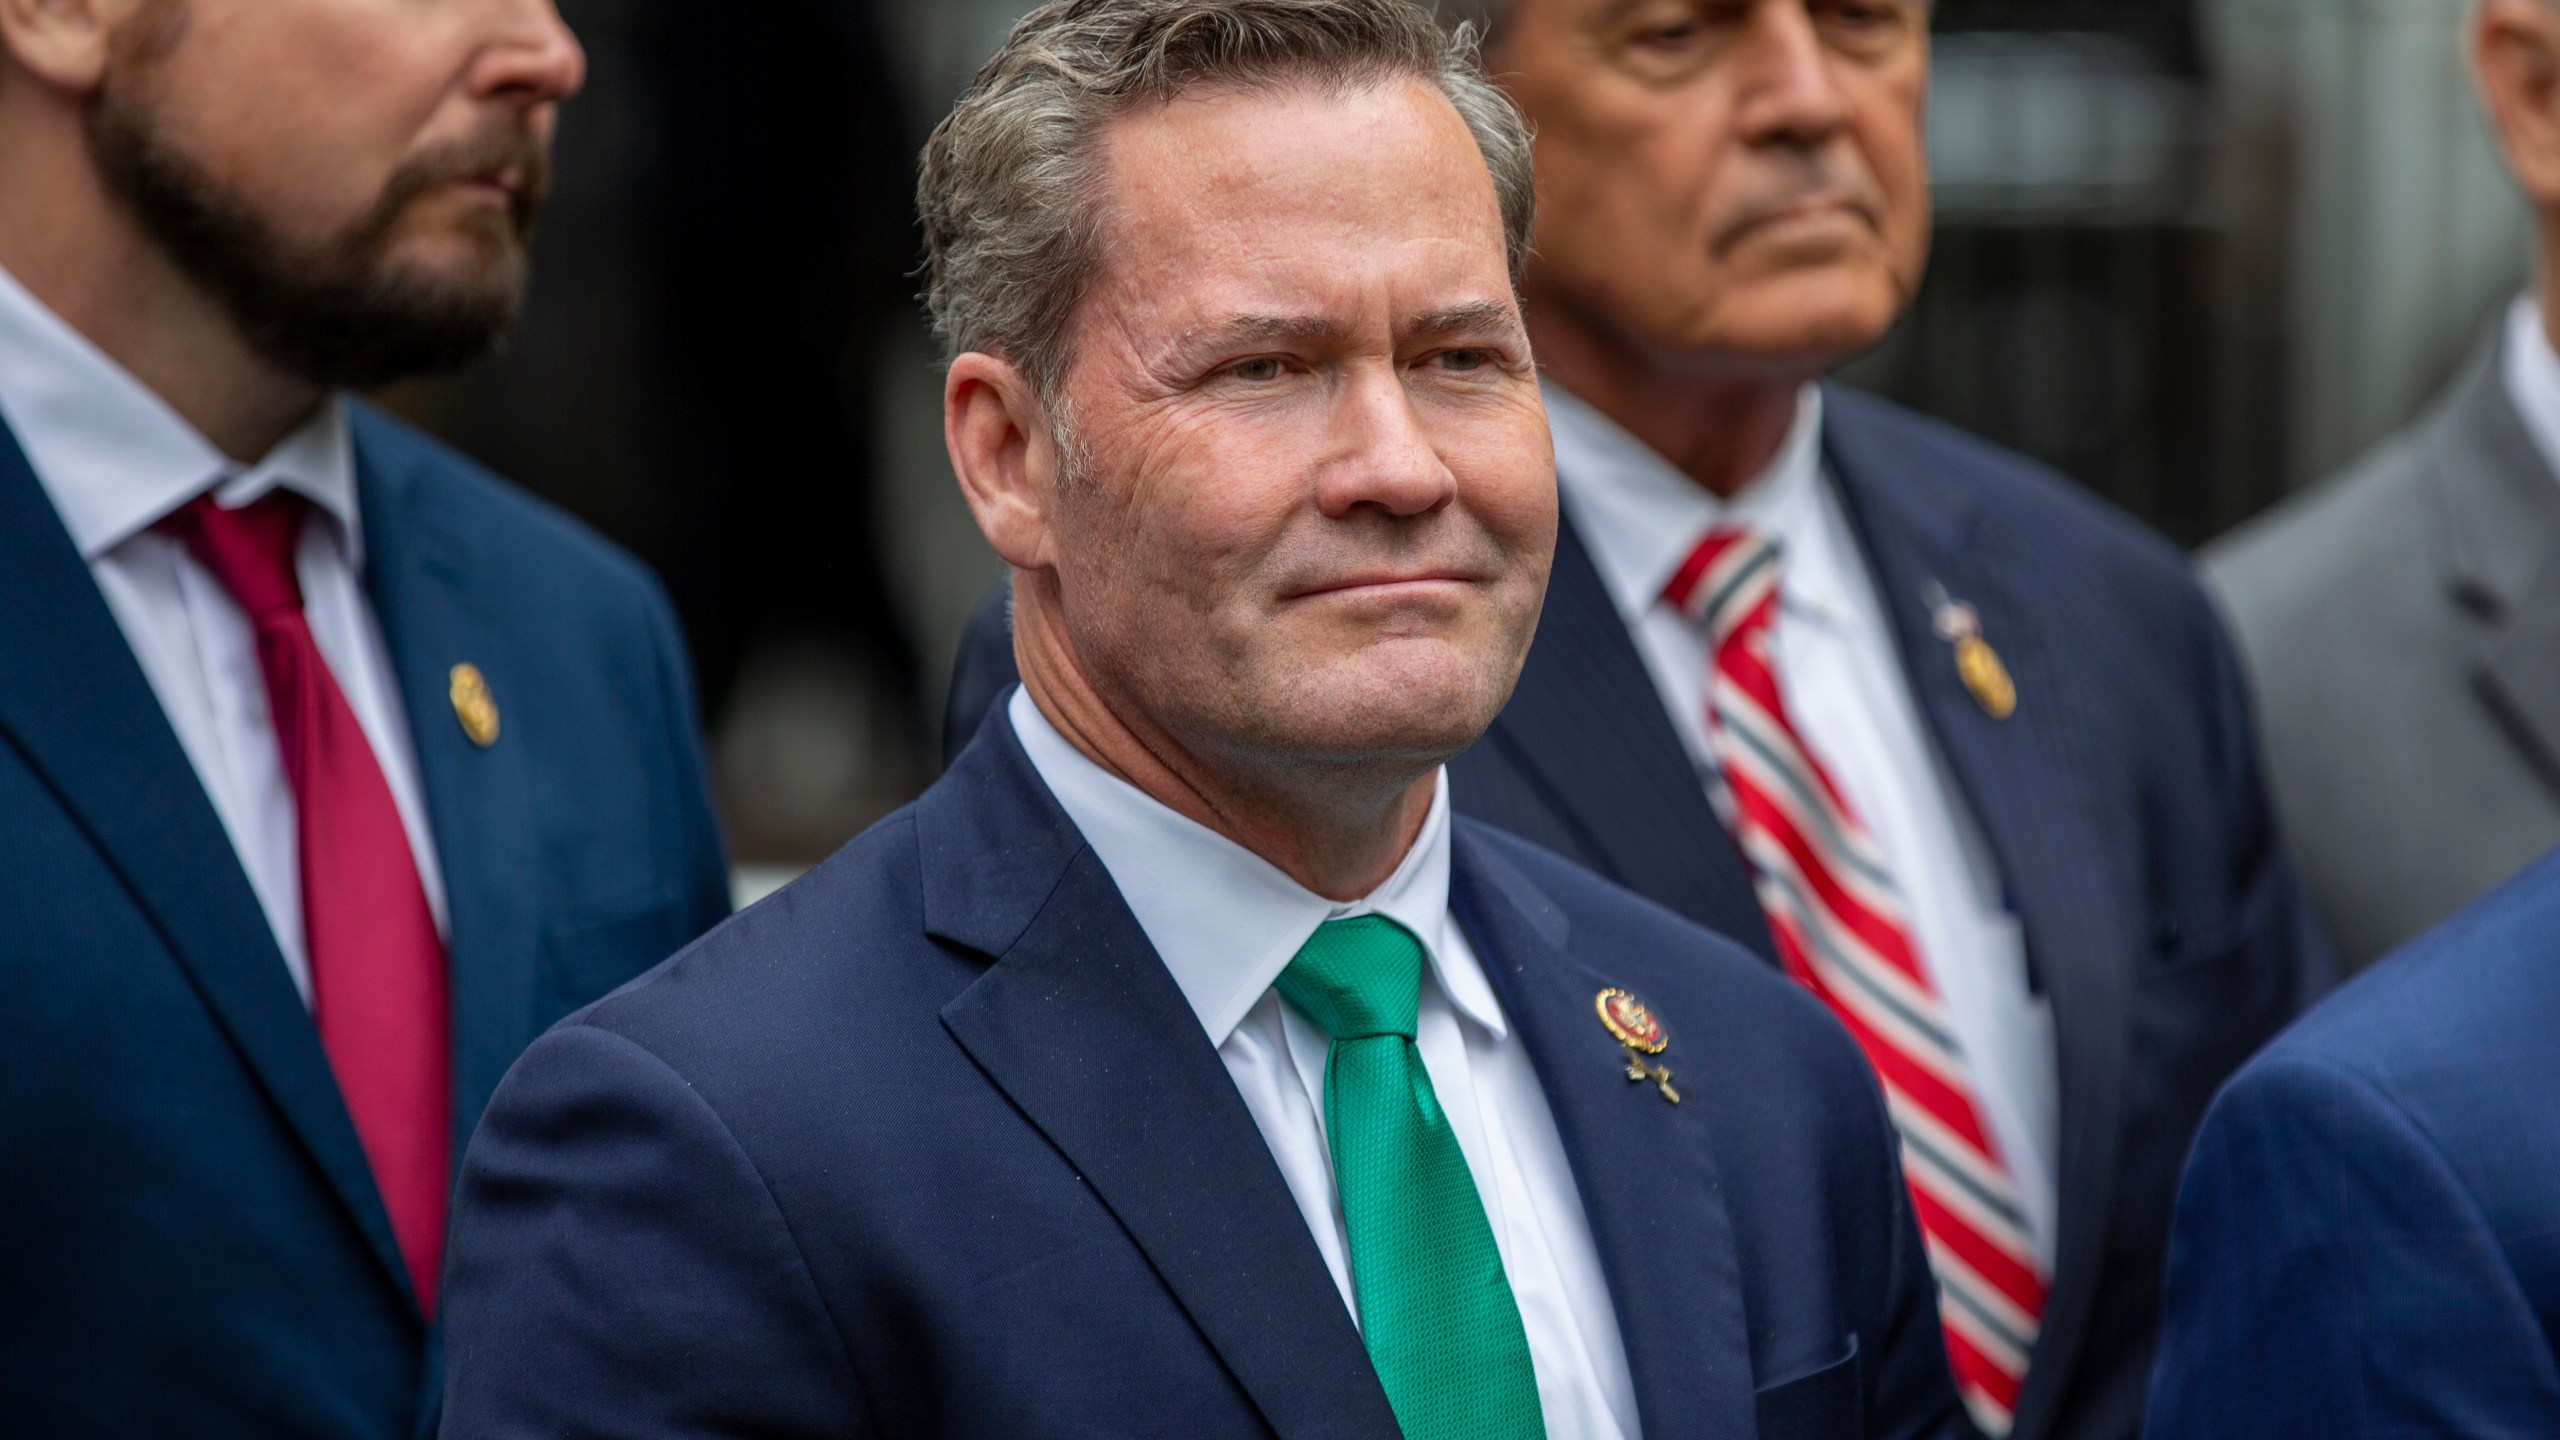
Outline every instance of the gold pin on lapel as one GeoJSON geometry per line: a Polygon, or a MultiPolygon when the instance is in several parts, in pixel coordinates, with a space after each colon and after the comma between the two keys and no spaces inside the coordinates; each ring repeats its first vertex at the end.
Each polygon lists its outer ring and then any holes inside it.
{"type": "Polygon", "coordinates": [[[1933,625],[1939,635],[1953,645],[1953,657],[1959,679],[1983,711],[1994,720],[2007,720],[2018,708],[2017,686],[1999,655],[1982,635],[1978,614],[1971,605],[1951,599],[1941,587],[1932,584],[1924,597],[1931,606],[1933,625]]]}
{"type": "Polygon", "coordinates": [[[449,698],[461,728],[474,745],[485,749],[494,743],[500,732],[499,713],[485,678],[474,664],[464,663],[452,667],[449,676],[449,698]]]}
{"type": "Polygon", "coordinates": [[[1623,1045],[1627,1059],[1626,1078],[1631,1082],[1653,1081],[1667,1102],[1677,1105],[1681,1097],[1672,1084],[1673,1072],[1666,1066],[1650,1062],[1648,1057],[1659,1055],[1668,1047],[1667,1034],[1648,1006],[1624,989],[1610,988],[1599,991],[1594,1004],[1604,1028],[1623,1045]]]}

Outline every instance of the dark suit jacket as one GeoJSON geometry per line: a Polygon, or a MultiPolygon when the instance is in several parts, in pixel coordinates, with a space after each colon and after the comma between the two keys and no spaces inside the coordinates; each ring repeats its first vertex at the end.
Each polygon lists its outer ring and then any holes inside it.
{"type": "MultiPolygon", "coordinates": [[[[440,1375],[387,1218],[313,1026],[224,829],[101,594],[12,437],[0,436],[0,1236],[0,1431],[52,1440],[147,1436],[399,1440],[429,1428],[440,1375]]],[[[402,694],[449,901],[457,1154],[506,1065],[550,1022],[664,957],[726,912],[723,867],[703,782],[683,650],[656,585],[628,559],[443,449],[361,408],[354,421],[368,586],[402,694]],[[447,696],[449,668],[467,660],[485,673],[503,728],[486,750],[466,739],[447,696]]]]}
{"type": "Polygon", "coordinates": [[[2366,965],[2473,902],[2560,843],[2560,484],[2508,399],[2496,334],[2430,412],[2336,480],[2292,500],[2209,550],[2206,570],[2227,607],[2253,682],[2273,792],[2307,882],[2350,965],[2366,965]]]}
{"type": "MultiPolygon", "coordinates": [[[[1001,714],[930,792],[806,877],[536,1043],[503,1083],[466,1162],[448,1272],[448,1438],[753,1434],[764,1437],[1394,1437],[1395,1420],[1306,1224],[1214,1047],[1097,859],[1048,792],[1001,714]]],[[[1516,840],[1461,821],[1452,846],[1452,902],[1547,1090],[1616,1303],[1648,1439],[1932,1435],[1954,1414],[1930,1286],[1875,1086],[1845,1036],[1809,1000],[1722,941],[1516,840]],[[1683,1102],[1633,1083],[1593,1004],[1609,984],[1634,990],[1663,1018],[1683,1102]]]]}
{"type": "Polygon", "coordinates": [[[2153,1395],[2150,1434],[2168,1439],[2560,1436],[2560,931],[2560,856],[2553,857],[2345,988],[2243,1069],[2209,1112],[2180,1193],[2168,1275],[2168,1319],[2153,1395]]]}
{"type": "MultiPolygon", "coordinates": [[[[2072,485],[2016,456],[1837,385],[1826,391],[1825,454],[1888,612],[1922,716],[1994,850],[2058,1030],[2062,1140],[2058,1269],[2017,1418],[2019,1440],[2121,1440],[2137,1431],[2158,1315],[2159,1274],[2176,1176],[2195,1126],[2218,1083],[2308,1002],[2332,964],[2276,841],[2230,647],[2181,555],[2072,485]],[[2018,686],[2016,713],[1995,721],[1968,694],[1932,621],[1932,588],[1972,605],[2018,686]]],[[[1592,562],[1568,523],[1562,532],[1539,632],[1514,697],[1481,743],[1451,764],[1455,808],[1536,841],[1746,946],[1774,965],[1774,947],[1746,871],[1592,562]]],[[[983,607],[956,666],[949,724],[969,724],[1014,673],[1001,595],[983,607]]]]}

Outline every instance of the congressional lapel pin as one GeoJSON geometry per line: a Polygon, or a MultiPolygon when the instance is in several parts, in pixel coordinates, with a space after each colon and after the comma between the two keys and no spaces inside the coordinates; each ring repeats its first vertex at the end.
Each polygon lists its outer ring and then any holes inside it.
{"type": "Polygon", "coordinates": [[[1668,1047],[1668,1035],[1649,1007],[1628,991],[1610,988],[1599,991],[1594,1004],[1603,1026],[1624,1048],[1627,1061],[1626,1078],[1631,1082],[1653,1081],[1666,1101],[1676,1105],[1681,1097],[1672,1084],[1673,1073],[1668,1067],[1651,1061],[1668,1047]]]}
{"type": "Polygon", "coordinates": [[[1950,598],[1942,587],[1932,583],[1923,596],[1931,611],[1933,628],[1940,637],[1951,644],[1958,677],[1981,709],[1994,720],[2006,720],[2016,711],[2018,699],[2015,683],[2000,656],[1982,635],[1978,614],[1970,604],[1950,598]]]}
{"type": "Polygon", "coordinates": [[[494,744],[500,732],[499,713],[485,678],[474,664],[464,663],[452,667],[449,676],[449,698],[461,728],[475,746],[486,748],[494,744]]]}

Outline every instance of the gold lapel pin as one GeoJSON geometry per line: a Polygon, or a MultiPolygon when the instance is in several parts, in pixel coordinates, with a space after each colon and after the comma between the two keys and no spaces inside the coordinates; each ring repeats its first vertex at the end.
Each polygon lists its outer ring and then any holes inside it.
{"type": "Polygon", "coordinates": [[[474,664],[464,663],[452,667],[449,676],[449,698],[461,728],[474,745],[485,749],[494,743],[500,732],[500,716],[485,677],[474,664]]]}
{"type": "Polygon", "coordinates": [[[1939,635],[1953,646],[1953,657],[1959,679],[1983,711],[1994,720],[2007,720],[2017,709],[2018,697],[2014,680],[1996,650],[1983,638],[1978,614],[1970,604],[1951,599],[1940,586],[1931,585],[1925,598],[1931,606],[1933,627],[1939,635]]]}
{"type": "Polygon", "coordinates": [[[1672,1084],[1673,1072],[1666,1066],[1651,1062],[1649,1057],[1660,1055],[1668,1046],[1667,1034],[1648,1006],[1624,989],[1610,988],[1599,991],[1594,1004],[1603,1026],[1624,1048],[1627,1061],[1625,1076],[1631,1082],[1653,1081],[1667,1102],[1677,1105],[1681,1097],[1672,1084]]]}

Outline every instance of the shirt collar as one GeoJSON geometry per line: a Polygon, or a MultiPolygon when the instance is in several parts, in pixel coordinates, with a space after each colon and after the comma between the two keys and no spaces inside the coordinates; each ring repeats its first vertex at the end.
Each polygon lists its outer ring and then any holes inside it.
{"type": "Polygon", "coordinates": [[[1423,829],[1397,870],[1370,895],[1340,904],[1316,895],[1249,850],[1176,812],[1094,762],[1061,736],[1022,688],[1014,690],[1007,713],[1035,769],[1098,857],[1216,1047],[1223,1044],[1322,923],[1374,913],[1395,921],[1420,941],[1443,990],[1460,1013],[1498,1037],[1507,1033],[1505,1018],[1479,965],[1445,941],[1450,859],[1449,797],[1445,770],[1440,773],[1423,829]]]}
{"type": "Polygon", "coordinates": [[[2514,406],[2548,471],[2560,477],[2560,354],[2556,354],[2545,329],[2540,306],[2531,293],[2517,297],[2509,308],[2503,340],[2502,379],[2510,403],[2514,406]]]}
{"type": "Polygon", "coordinates": [[[1662,592],[1698,543],[1720,524],[1753,528],[1782,546],[1781,604],[1810,618],[1831,619],[1847,613],[1846,577],[1826,512],[1832,502],[1821,480],[1822,391],[1815,383],[1802,388],[1793,425],[1768,466],[1728,500],[1709,492],[1594,407],[1549,380],[1542,387],[1554,440],[1561,498],[1623,618],[1632,625],[1664,601],[1662,592]]]}
{"type": "Polygon", "coordinates": [[[243,466],[224,455],[160,397],[78,333],[0,267],[0,411],[85,560],[95,561],[209,490],[226,506],[243,505],[279,487],[296,492],[336,519],[352,565],[362,565],[353,448],[342,402],[334,395],[256,465],[243,466]]]}

